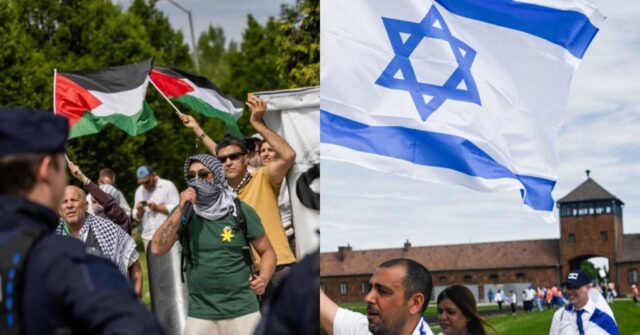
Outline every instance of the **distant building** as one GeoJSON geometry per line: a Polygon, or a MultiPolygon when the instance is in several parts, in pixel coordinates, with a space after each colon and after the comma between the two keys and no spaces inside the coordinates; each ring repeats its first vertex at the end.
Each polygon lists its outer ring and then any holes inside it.
{"type": "Polygon", "coordinates": [[[570,270],[577,268],[582,261],[594,257],[606,257],[609,261],[608,267],[611,279],[616,285],[620,295],[630,294],[632,284],[639,285],[640,255],[640,234],[623,234],[622,210],[624,203],[593,180],[587,172],[587,180],[557,202],[560,216],[560,239],[553,239],[497,242],[418,247],[414,247],[407,241],[403,248],[364,250],[353,250],[350,246],[339,247],[338,252],[321,253],[321,285],[329,297],[338,302],[361,302],[369,289],[368,281],[375,266],[387,260],[395,258],[411,258],[427,266],[432,274],[436,296],[442,289],[454,284],[462,284],[469,287],[479,301],[487,301],[487,294],[490,289],[495,293],[499,288],[508,291],[520,292],[527,286],[557,286],[570,270]]]}

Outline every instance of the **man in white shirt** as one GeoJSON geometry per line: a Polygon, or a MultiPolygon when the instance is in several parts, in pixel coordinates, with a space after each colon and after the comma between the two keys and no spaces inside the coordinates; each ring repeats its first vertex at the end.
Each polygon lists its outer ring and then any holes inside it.
{"type": "Polygon", "coordinates": [[[179,203],[179,194],[174,184],[170,181],[163,179],[156,175],[150,166],[143,165],[138,168],[136,174],[140,185],[135,192],[134,201],[135,205],[132,214],[134,218],[142,223],[142,232],[141,236],[146,250],[149,242],[152,238],[155,231],[167,218],[169,214],[179,203]]]}
{"type": "Polygon", "coordinates": [[[410,259],[395,259],[385,262],[376,268],[369,282],[371,290],[364,299],[367,304],[367,316],[341,308],[320,291],[320,325],[328,334],[343,335],[434,335],[423,317],[433,290],[432,279],[428,270],[422,265],[410,259]]]}
{"type": "Polygon", "coordinates": [[[569,271],[566,281],[561,284],[566,287],[570,304],[556,311],[554,315],[549,335],[598,335],[602,334],[619,335],[619,331],[612,312],[606,303],[600,304],[593,300],[589,295],[591,280],[586,273],[580,270],[569,271]]]}

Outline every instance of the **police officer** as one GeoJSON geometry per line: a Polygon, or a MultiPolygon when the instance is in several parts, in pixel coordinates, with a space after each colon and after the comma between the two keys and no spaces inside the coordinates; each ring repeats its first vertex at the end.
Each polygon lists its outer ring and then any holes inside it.
{"type": "Polygon", "coordinates": [[[68,129],[67,120],[61,117],[27,108],[0,108],[0,256],[2,289],[0,313],[0,334],[165,334],[155,317],[139,303],[131,286],[115,265],[105,259],[87,254],[84,243],[76,239],[53,234],[58,222],[56,211],[62,199],[64,188],[67,182],[64,153],[68,129]]]}
{"type": "Polygon", "coordinates": [[[591,280],[587,274],[580,270],[574,270],[569,272],[566,280],[562,284],[566,289],[570,304],[557,310],[554,315],[549,335],[619,335],[619,331],[612,312],[609,306],[598,293],[590,297],[589,292],[591,288],[591,280]]]}

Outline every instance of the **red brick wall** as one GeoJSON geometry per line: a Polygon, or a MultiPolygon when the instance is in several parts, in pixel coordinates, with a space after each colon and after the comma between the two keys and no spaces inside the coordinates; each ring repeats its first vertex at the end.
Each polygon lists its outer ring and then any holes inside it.
{"type": "Polygon", "coordinates": [[[590,215],[561,217],[560,226],[560,247],[562,270],[562,278],[565,278],[571,269],[570,264],[571,260],[579,257],[590,256],[594,256],[605,257],[609,259],[609,268],[612,282],[619,283],[620,278],[616,278],[616,263],[617,255],[621,254],[622,236],[622,221],[620,217],[614,214],[603,214],[599,215],[590,215]],[[606,232],[608,240],[604,241],[601,238],[601,232],[606,232]],[[575,234],[575,242],[569,242],[569,234],[575,234]]]}
{"type": "MultiPolygon", "coordinates": [[[[479,284],[480,299],[484,299],[483,292],[483,284],[494,284],[520,282],[530,282],[535,286],[543,286],[550,287],[558,284],[559,274],[558,268],[553,267],[543,267],[539,268],[504,269],[496,270],[445,271],[431,272],[434,286],[443,285],[466,284],[479,284]],[[490,279],[493,274],[499,275],[497,281],[490,279]],[[446,276],[448,281],[444,282],[439,279],[443,276],[446,276]],[[524,274],[524,278],[517,277],[518,272],[524,274]],[[465,281],[465,276],[471,276],[470,281],[465,281]]],[[[362,292],[361,283],[368,282],[371,274],[365,275],[337,277],[321,277],[321,283],[324,287],[325,293],[333,300],[339,303],[346,302],[363,302],[366,294],[362,292]],[[347,283],[348,291],[346,295],[340,295],[340,283],[347,283]]]]}
{"type": "MultiPolygon", "coordinates": [[[[629,296],[632,294],[631,287],[633,283],[629,282],[629,271],[633,269],[637,270],[640,274],[640,261],[635,263],[628,263],[618,264],[617,268],[618,272],[618,284],[617,289],[620,296],[629,296]]],[[[640,287],[640,282],[636,282],[636,286],[640,287]]]]}

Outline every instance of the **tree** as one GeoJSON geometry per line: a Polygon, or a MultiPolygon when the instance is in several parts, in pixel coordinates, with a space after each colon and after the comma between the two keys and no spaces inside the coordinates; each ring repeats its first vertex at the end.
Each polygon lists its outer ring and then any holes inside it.
{"type": "Polygon", "coordinates": [[[282,32],[278,38],[278,47],[279,51],[277,61],[278,70],[283,82],[287,83],[289,87],[314,86],[320,85],[319,73],[320,65],[320,46],[319,39],[320,17],[320,0],[298,0],[293,7],[284,6],[282,10],[280,28],[282,32]]]}

